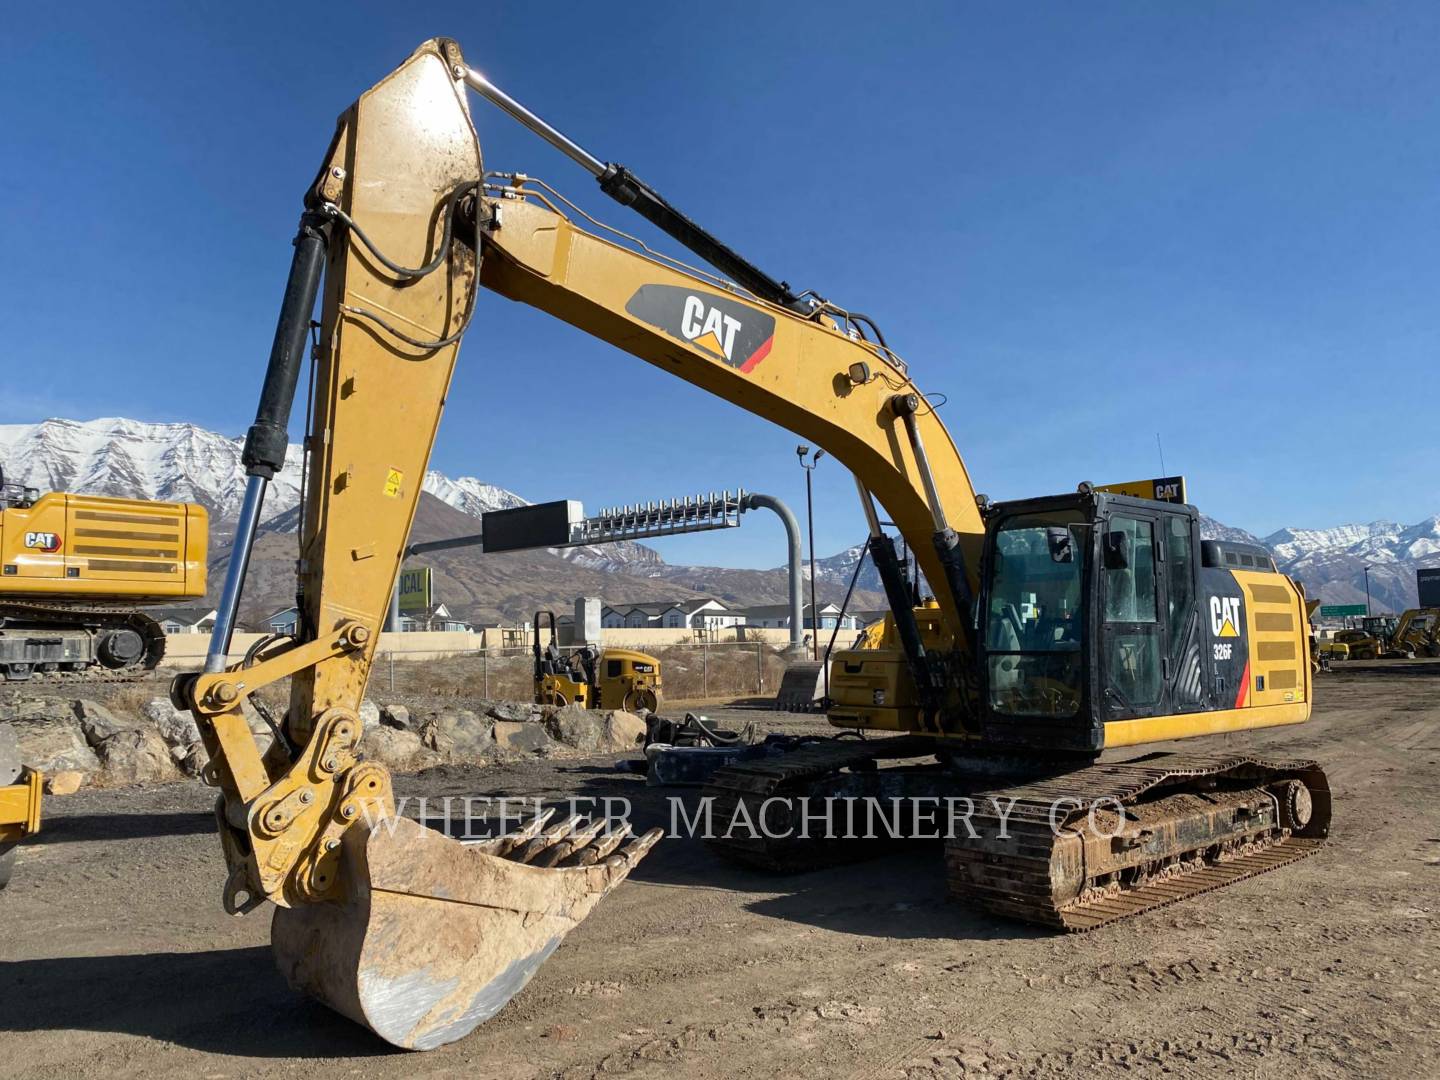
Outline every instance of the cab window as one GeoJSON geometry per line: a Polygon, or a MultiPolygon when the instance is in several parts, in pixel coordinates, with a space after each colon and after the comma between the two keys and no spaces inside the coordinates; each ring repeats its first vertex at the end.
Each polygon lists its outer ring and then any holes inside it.
{"type": "Polygon", "coordinates": [[[1115,515],[1107,526],[1107,550],[1125,553],[1107,561],[1103,577],[1105,629],[1103,664],[1111,703],[1138,708],[1153,706],[1159,699],[1163,685],[1154,554],[1154,527],[1151,521],[1115,515]]]}

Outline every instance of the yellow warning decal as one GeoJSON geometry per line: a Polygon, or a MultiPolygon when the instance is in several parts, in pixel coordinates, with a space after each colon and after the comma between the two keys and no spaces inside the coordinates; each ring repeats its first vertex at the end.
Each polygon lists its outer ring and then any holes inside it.
{"type": "Polygon", "coordinates": [[[384,488],[384,496],[392,498],[400,498],[403,482],[403,473],[399,470],[392,468],[388,470],[384,488]]]}

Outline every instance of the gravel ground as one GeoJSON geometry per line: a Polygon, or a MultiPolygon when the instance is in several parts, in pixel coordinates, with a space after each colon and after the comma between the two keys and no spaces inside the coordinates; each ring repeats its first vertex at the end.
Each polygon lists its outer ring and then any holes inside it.
{"type": "MultiPolygon", "coordinates": [[[[1086,935],[1060,937],[947,902],[938,847],[807,875],[769,877],[721,864],[697,841],[667,841],[569,938],[523,993],[468,1039],[423,1056],[393,1051],[365,1031],[288,990],[270,961],[265,911],[232,920],[218,907],[223,865],[208,808],[212,792],[190,783],[51,798],[44,832],[22,850],[13,885],[0,897],[0,1074],[41,1077],[230,1076],[724,1077],[1199,1076],[1440,1076],[1440,806],[1433,795],[1440,770],[1440,668],[1371,666],[1326,677],[1310,724],[1208,742],[1209,748],[1253,748],[1325,761],[1337,799],[1333,840],[1323,853],[1274,873],[1086,935]]],[[[665,821],[664,796],[614,769],[614,758],[570,759],[442,768],[396,780],[401,795],[628,796],[640,826],[665,821]]],[[[710,715],[773,730],[820,730],[813,720],[738,708],[710,715]]]]}

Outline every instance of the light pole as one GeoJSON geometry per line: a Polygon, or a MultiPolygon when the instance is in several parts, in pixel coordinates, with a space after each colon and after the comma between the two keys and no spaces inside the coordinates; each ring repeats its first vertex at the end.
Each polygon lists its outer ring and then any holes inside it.
{"type": "Polygon", "coordinates": [[[796,451],[802,468],[805,472],[807,500],[807,529],[809,540],[810,586],[810,605],[812,628],[812,659],[818,660],[818,609],[816,603],[816,591],[815,576],[816,572],[815,545],[813,527],[813,496],[812,473],[824,453],[823,449],[816,449],[807,464],[806,457],[810,452],[810,447],[801,444],[796,451]]]}
{"type": "Polygon", "coordinates": [[[1366,615],[1368,618],[1371,614],[1371,602],[1369,578],[1370,565],[1365,565],[1363,569],[1364,573],[1366,598],[1366,615]]]}

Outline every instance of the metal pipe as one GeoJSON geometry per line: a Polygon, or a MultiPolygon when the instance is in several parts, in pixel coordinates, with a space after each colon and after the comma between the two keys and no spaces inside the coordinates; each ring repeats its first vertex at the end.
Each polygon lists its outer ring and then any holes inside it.
{"type": "Polygon", "coordinates": [[[918,403],[914,395],[906,395],[902,400],[898,394],[894,410],[899,413],[906,429],[929,506],[931,510],[936,534],[948,531],[948,523],[916,420],[915,408],[918,403]],[[902,412],[901,400],[906,402],[902,412]]]}
{"type": "Polygon", "coordinates": [[[857,475],[855,481],[860,498],[869,533],[872,538],[881,535],[882,530],[877,511],[874,504],[873,497],[857,475]]]}
{"type": "Polygon", "coordinates": [[[491,102],[598,178],[606,172],[607,165],[489,81],[483,74],[472,68],[457,65],[454,74],[473,90],[491,102]]]}
{"type": "Polygon", "coordinates": [[[233,634],[235,619],[268,483],[266,476],[255,473],[247,477],[247,484],[231,552],[231,557],[204,667],[205,674],[224,672],[233,634]]]}
{"type": "Polygon", "coordinates": [[[742,510],[758,509],[762,508],[771,510],[779,517],[786,532],[790,621],[790,647],[802,646],[803,597],[802,545],[798,520],[787,504],[775,497],[763,494],[747,493],[742,498],[740,504],[742,510]]]}
{"type": "Polygon", "coordinates": [[[398,581],[392,591],[384,629],[388,632],[397,632],[401,630],[398,581]]]}

